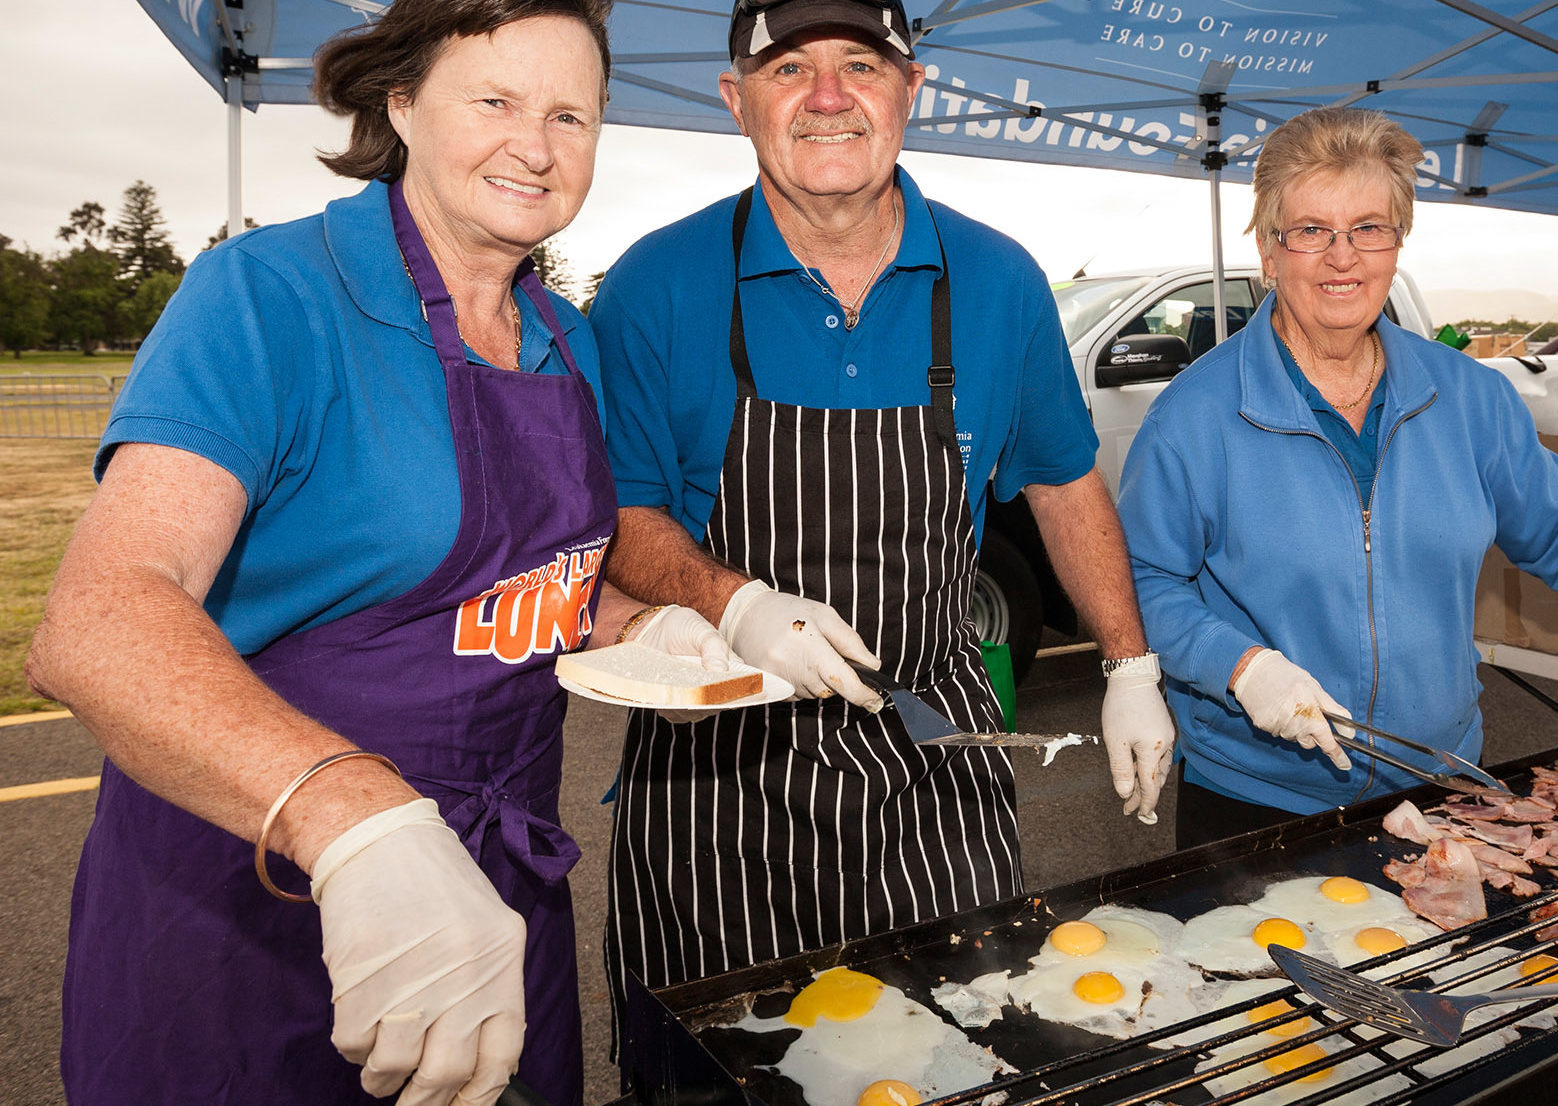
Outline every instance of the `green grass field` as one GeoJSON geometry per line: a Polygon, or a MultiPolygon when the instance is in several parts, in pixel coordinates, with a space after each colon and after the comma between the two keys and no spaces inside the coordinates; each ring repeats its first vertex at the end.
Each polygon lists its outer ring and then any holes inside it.
{"type": "Polygon", "coordinates": [[[0,353],[0,375],[28,373],[97,373],[122,374],[128,371],[134,355],[129,352],[104,352],[89,356],[76,351],[24,351],[19,360],[10,352],[0,353]]]}
{"type": "Polygon", "coordinates": [[[0,439],[0,715],[57,709],[57,705],[31,694],[23,675],[23,662],[34,629],[42,616],[45,597],[63,551],[95,487],[89,468],[97,442],[90,440],[0,439]]]}

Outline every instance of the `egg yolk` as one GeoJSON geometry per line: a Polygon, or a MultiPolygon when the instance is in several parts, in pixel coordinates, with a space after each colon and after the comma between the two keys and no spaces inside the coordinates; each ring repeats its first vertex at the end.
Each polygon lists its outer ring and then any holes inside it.
{"type": "Polygon", "coordinates": [[[1333,901],[1345,904],[1356,904],[1366,901],[1369,897],[1369,887],[1353,877],[1340,876],[1327,879],[1319,885],[1320,894],[1333,901]]]}
{"type": "Polygon", "coordinates": [[[1076,996],[1087,1002],[1102,1005],[1119,1001],[1124,995],[1124,987],[1113,974],[1105,972],[1089,972],[1078,978],[1073,985],[1073,991],[1076,996]]]}
{"type": "Polygon", "coordinates": [[[1049,943],[1059,951],[1072,956],[1086,956],[1098,952],[1105,944],[1107,939],[1105,933],[1099,928],[1091,923],[1083,921],[1069,921],[1060,924],[1048,936],[1049,943]]]}
{"type": "Polygon", "coordinates": [[[1519,970],[1522,977],[1526,977],[1545,970],[1558,964],[1558,959],[1546,954],[1538,954],[1529,958],[1522,963],[1519,970]]]}
{"type": "Polygon", "coordinates": [[[1377,956],[1403,948],[1407,942],[1401,935],[1390,929],[1381,927],[1368,927],[1355,934],[1354,943],[1372,956],[1377,956]]]}
{"type": "MultiPolygon", "coordinates": [[[[1251,1023],[1263,1022],[1291,1012],[1294,1008],[1286,1001],[1278,999],[1255,1008],[1247,1012],[1247,1017],[1251,1023]]],[[[1278,1025],[1266,1027],[1266,1032],[1279,1037],[1290,1037],[1313,1028],[1312,1021],[1306,1017],[1278,1025]]]]}
{"type": "Polygon", "coordinates": [[[872,1009],[882,992],[883,984],[873,977],[839,966],[823,972],[810,984],[797,994],[785,1016],[785,1021],[804,1027],[815,1026],[818,1016],[841,1022],[857,1019],[872,1009]]]}
{"type": "MultiPolygon", "coordinates": [[[[1312,1042],[1299,1047],[1266,1059],[1263,1064],[1274,1073],[1281,1074],[1316,1061],[1326,1059],[1327,1053],[1317,1044],[1312,1042]]],[[[1301,1077],[1297,1082],[1316,1082],[1330,1077],[1332,1069],[1324,1068],[1301,1077]]]]}
{"type": "Polygon", "coordinates": [[[1304,947],[1306,943],[1305,935],[1296,924],[1289,920],[1281,918],[1270,918],[1262,921],[1255,926],[1251,935],[1253,940],[1264,948],[1273,943],[1290,948],[1299,949],[1304,947]]]}
{"type": "Polygon", "coordinates": [[[918,1091],[912,1086],[900,1080],[887,1079],[873,1082],[864,1089],[857,1100],[856,1106],[918,1106],[923,1100],[918,1091]]]}

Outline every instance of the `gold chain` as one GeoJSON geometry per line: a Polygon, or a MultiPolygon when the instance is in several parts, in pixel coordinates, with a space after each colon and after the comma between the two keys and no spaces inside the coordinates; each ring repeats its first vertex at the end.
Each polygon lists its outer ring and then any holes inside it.
{"type": "Polygon", "coordinates": [[[521,321],[517,302],[511,299],[511,305],[514,333],[515,367],[516,371],[521,371],[521,321]]]}
{"type": "MultiPolygon", "coordinates": [[[[1362,392],[1351,402],[1344,404],[1332,404],[1333,408],[1339,412],[1349,410],[1355,407],[1371,394],[1377,378],[1380,362],[1380,343],[1377,333],[1371,332],[1371,345],[1373,353],[1370,377],[1362,392]]],[[[1279,332],[1278,337],[1295,363],[1299,365],[1301,372],[1303,368],[1291,346],[1279,332]]]]}

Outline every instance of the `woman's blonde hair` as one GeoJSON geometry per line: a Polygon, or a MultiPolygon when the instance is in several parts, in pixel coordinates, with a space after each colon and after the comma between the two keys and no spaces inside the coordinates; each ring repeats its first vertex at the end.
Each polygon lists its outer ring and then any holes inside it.
{"type": "Polygon", "coordinates": [[[1382,114],[1372,110],[1327,107],[1310,110],[1287,121],[1265,138],[1253,173],[1254,208],[1247,232],[1256,231],[1258,239],[1275,235],[1280,227],[1282,201],[1289,186],[1319,172],[1346,173],[1379,169],[1391,186],[1391,219],[1408,233],[1412,225],[1416,167],[1423,155],[1421,144],[1400,126],[1382,114]]]}

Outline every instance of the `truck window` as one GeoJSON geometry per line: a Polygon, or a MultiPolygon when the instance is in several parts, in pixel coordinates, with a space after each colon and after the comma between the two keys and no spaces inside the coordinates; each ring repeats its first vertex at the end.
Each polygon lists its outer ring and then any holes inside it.
{"type": "MultiPolygon", "coordinates": [[[[1208,281],[1185,286],[1171,291],[1126,323],[1118,332],[1118,337],[1135,334],[1175,334],[1185,339],[1193,360],[1211,349],[1216,341],[1213,284],[1208,281]]],[[[1224,292],[1228,334],[1232,335],[1242,328],[1254,311],[1257,302],[1248,281],[1244,279],[1225,280],[1224,292]]]]}

